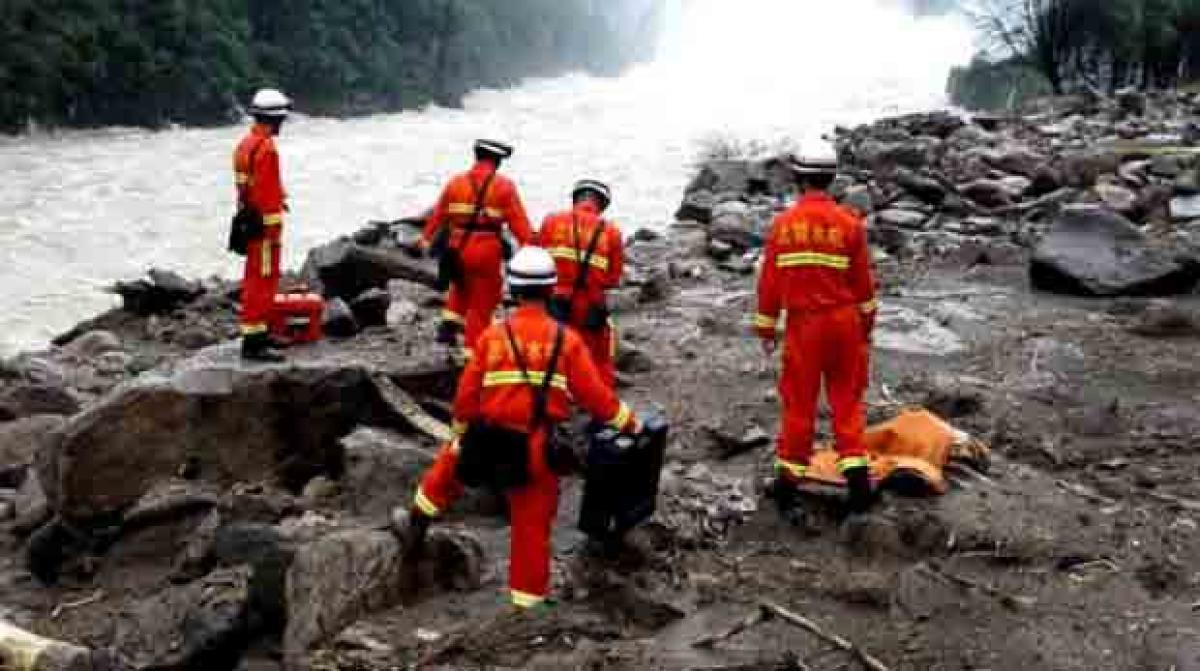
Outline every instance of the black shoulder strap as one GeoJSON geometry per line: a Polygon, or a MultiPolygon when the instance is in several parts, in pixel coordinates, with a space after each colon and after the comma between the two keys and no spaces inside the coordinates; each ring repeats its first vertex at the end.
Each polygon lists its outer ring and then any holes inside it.
{"type": "Polygon", "coordinates": [[[462,251],[473,234],[479,227],[483,212],[487,193],[497,172],[493,172],[488,174],[477,194],[475,205],[472,217],[460,242],[458,249],[462,251]]]}
{"type": "Polygon", "coordinates": [[[556,333],[555,340],[545,373],[545,377],[541,385],[534,385],[530,377],[527,365],[517,343],[509,322],[504,322],[504,328],[518,366],[524,378],[534,391],[534,408],[531,420],[531,429],[536,429],[544,421],[547,411],[549,393],[558,367],[558,363],[565,338],[565,331],[561,325],[556,324],[556,333]]]}
{"type": "MultiPolygon", "coordinates": [[[[572,289],[572,299],[579,292],[585,288],[589,275],[591,267],[591,262],[607,224],[603,219],[600,219],[596,228],[590,240],[587,250],[580,262],[580,266],[575,283],[572,289]]],[[[576,236],[576,244],[578,244],[578,236],[576,236]]],[[[579,250],[576,248],[577,255],[579,250]]]]}

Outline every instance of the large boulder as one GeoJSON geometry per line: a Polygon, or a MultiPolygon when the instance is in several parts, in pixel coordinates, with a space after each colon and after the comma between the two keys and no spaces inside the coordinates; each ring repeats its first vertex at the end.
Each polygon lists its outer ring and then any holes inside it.
{"type": "Polygon", "coordinates": [[[771,219],[771,213],[769,209],[765,212],[744,202],[735,200],[720,203],[713,209],[713,218],[709,228],[710,238],[729,244],[739,251],[759,247],[763,244],[763,237],[771,219]]]}
{"type": "Polygon", "coordinates": [[[346,456],[346,470],[341,482],[346,506],[352,514],[374,519],[386,519],[392,507],[405,504],[409,501],[426,469],[433,463],[433,452],[422,447],[414,440],[402,435],[377,429],[363,427],[342,440],[346,456]]]}
{"type": "Polygon", "coordinates": [[[142,279],[116,283],[110,290],[122,297],[124,310],[140,315],[164,314],[183,304],[190,302],[204,293],[205,289],[200,283],[188,280],[173,272],[153,268],[148,274],[148,279],[142,279]]]}
{"type": "Polygon", "coordinates": [[[57,436],[56,431],[67,421],[60,416],[48,415],[40,415],[0,424],[0,488],[17,488],[23,482],[26,470],[34,463],[39,453],[50,448],[57,436]]]}
{"type": "Polygon", "coordinates": [[[45,465],[39,462],[39,470],[55,511],[69,519],[81,521],[117,512],[137,501],[153,484],[176,473],[184,462],[196,468],[203,479],[220,484],[274,480],[295,491],[316,474],[339,475],[343,461],[339,439],[361,424],[401,425],[394,408],[383,399],[373,376],[382,370],[398,381],[406,379],[419,386],[440,384],[452,375],[448,363],[414,354],[392,370],[347,348],[324,344],[296,353],[289,365],[266,366],[243,363],[232,346],[209,349],[181,364],[176,372],[151,373],[129,384],[75,417],[62,429],[62,439],[45,465]]]}
{"type": "Polygon", "coordinates": [[[1200,270],[1194,262],[1179,259],[1166,251],[1154,248],[1145,235],[1124,217],[1101,207],[1079,205],[1065,207],[1035,252],[1029,269],[1034,288],[1056,293],[1089,296],[1145,296],[1178,294],[1191,291],[1200,279],[1200,270]]]}
{"type": "Polygon", "coordinates": [[[80,403],[77,397],[60,382],[46,382],[20,381],[0,389],[0,422],[36,415],[72,415],[80,409],[80,403]]]}
{"type": "Polygon", "coordinates": [[[436,269],[431,261],[415,258],[398,249],[362,246],[347,238],[342,238],[311,250],[302,269],[302,276],[328,298],[338,297],[350,302],[369,289],[386,288],[390,280],[403,279],[430,286],[436,283],[436,269]]]}
{"type": "Polygon", "coordinates": [[[1032,179],[1037,173],[1039,169],[1046,161],[1045,157],[1023,146],[1007,146],[992,152],[986,152],[982,154],[983,160],[996,169],[1009,174],[1021,176],[1032,179]]]}

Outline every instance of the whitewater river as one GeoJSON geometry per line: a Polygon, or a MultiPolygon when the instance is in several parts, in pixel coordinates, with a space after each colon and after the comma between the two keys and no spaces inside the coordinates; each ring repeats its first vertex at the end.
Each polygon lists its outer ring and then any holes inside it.
{"type": "MultiPolygon", "coordinates": [[[[564,205],[573,179],[590,175],[612,183],[617,201],[611,214],[628,228],[666,226],[698,154],[713,137],[797,148],[836,125],[861,122],[876,116],[943,105],[947,68],[968,58],[971,45],[967,30],[954,18],[916,20],[878,0],[692,0],[674,13],[657,61],[612,79],[573,76],[528,82],[513,90],[476,92],[461,111],[437,108],[351,120],[300,119],[286,126],[280,145],[292,210],[285,238],[286,263],[297,267],[307,249],[369,221],[418,213],[435,199],[441,182],[468,164],[471,139],[481,136],[509,139],[518,151],[505,170],[518,181],[533,219],[564,205]]],[[[232,203],[230,153],[243,128],[150,131],[115,129],[0,139],[0,354],[44,345],[47,338],[115,302],[100,289],[117,279],[138,277],[152,265],[194,276],[238,274],[238,259],[226,253],[223,244],[232,203]]]]}

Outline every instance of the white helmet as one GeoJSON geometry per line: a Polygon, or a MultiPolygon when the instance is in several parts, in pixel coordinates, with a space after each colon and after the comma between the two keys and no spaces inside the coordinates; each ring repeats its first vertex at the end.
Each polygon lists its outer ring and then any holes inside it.
{"type": "Polygon", "coordinates": [[[557,282],[557,275],[555,262],[548,252],[543,248],[531,246],[527,246],[520,249],[509,262],[508,271],[508,281],[511,288],[553,287],[557,282]]]}
{"type": "Polygon", "coordinates": [[[789,166],[794,173],[798,175],[827,174],[836,174],[838,167],[838,160],[836,151],[831,142],[823,140],[806,150],[803,154],[791,156],[789,166]]]}
{"type": "Polygon", "coordinates": [[[292,101],[278,89],[260,89],[254,96],[249,109],[250,113],[255,116],[262,116],[284,118],[288,116],[292,106],[292,101]]]}

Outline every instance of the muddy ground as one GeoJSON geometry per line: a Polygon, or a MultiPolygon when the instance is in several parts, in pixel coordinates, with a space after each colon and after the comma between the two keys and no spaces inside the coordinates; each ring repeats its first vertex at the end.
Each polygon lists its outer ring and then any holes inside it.
{"type": "MultiPolygon", "coordinates": [[[[622,372],[623,395],[640,409],[661,408],[674,426],[660,519],[638,535],[646,554],[614,564],[590,558],[575,525],[580,485],[568,480],[556,535],[556,607],[540,615],[512,617],[503,598],[507,540],[502,517],[459,514],[452,523],[477,531],[488,551],[484,588],[469,593],[427,594],[364,619],[312,658],[314,669],[401,669],[421,663],[449,668],[616,669],[865,669],[856,657],[775,616],[704,649],[694,642],[725,631],[769,602],[805,616],[877,658],[889,669],[1193,669],[1200,660],[1200,369],[1196,331],[1155,335],[1153,306],[1142,300],[1067,299],[1030,292],[1023,266],[925,269],[917,275],[894,266],[883,273],[886,309],[875,353],[870,416],[882,419],[905,404],[925,404],[993,446],[993,461],[986,476],[963,475],[944,498],[906,498],[890,493],[867,523],[844,525],[833,512],[820,512],[806,530],[786,524],[760,493],[772,460],[768,445],[725,458],[713,434],[738,437],[754,426],[775,432],[777,364],[764,359],[746,327],[752,308],[752,277],[712,270],[705,280],[680,281],[665,300],[620,315],[623,339],[640,353],[622,372]],[[746,494],[739,514],[713,519],[713,507],[690,516],[685,504],[690,481],[710,490],[723,479],[746,494]],[[961,340],[962,350],[944,354],[913,352],[932,341],[895,326],[897,307],[930,318],[961,340]]],[[[147,562],[109,555],[95,582],[42,588],[23,570],[20,541],[4,533],[0,565],[0,616],[20,614],[40,633],[101,648],[111,644],[112,618],[131,590],[157,591],[170,575],[146,575],[147,562]],[[137,577],[121,576],[122,562],[136,568],[137,577]]],[[[259,642],[241,668],[279,668],[272,644],[259,642]]],[[[1175,310],[1197,314],[1200,299],[1175,300],[1175,310]]]]}

